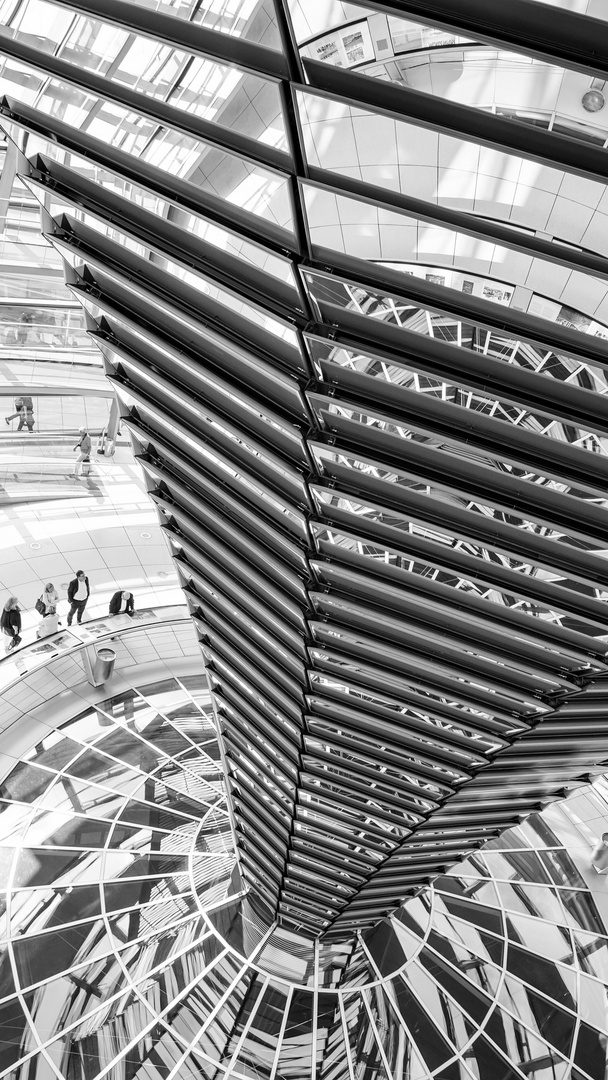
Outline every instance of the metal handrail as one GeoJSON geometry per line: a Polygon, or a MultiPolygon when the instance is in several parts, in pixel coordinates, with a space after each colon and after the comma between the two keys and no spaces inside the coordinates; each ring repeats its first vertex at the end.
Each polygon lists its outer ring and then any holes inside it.
{"type": "Polygon", "coordinates": [[[48,637],[31,641],[0,657],[0,695],[20,683],[25,676],[44,667],[55,659],[79,652],[93,645],[105,644],[114,639],[155,626],[191,622],[186,605],[154,605],[132,615],[108,615],[89,620],[80,626],[67,627],[48,637]]]}

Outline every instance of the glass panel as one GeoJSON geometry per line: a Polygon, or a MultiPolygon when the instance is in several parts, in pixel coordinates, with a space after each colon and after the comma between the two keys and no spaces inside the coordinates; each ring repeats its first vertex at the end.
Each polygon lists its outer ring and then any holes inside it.
{"type": "Polygon", "coordinates": [[[253,1019],[235,1062],[235,1070],[249,1076],[259,1076],[265,1080],[270,1076],[278,1045],[279,1034],[281,1032],[288,1001],[288,989],[286,985],[271,982],[264,992],[256,1008],[253,1019]]]}
{"type": "Polygon", "coordinates": [[[138,5],[202,25],[207,28],[238,37],[243,37],[254,42],[262,42],[267,48],[280,49],[280,38],[272,0],[224,0],[220,3],[214,0],[177,0],[133,0],[138,5]]]}
{"type": "Polygon", "coordinates": [[[411,989],[399,975],[391,982],[391,994],[394,998],[397,1007],[413,1039],[429,1070],[436,1069],[445,1064],[456,1053],[452,1044],[441,1034],[432,1018],[432,1010],[437,1007],[437,989],[418,967],[417,972],[427,988],[426,997],[418,997],[419,991],[411,989]]]}
{"type": "Polygon", "coordinates": [[[282,1080],[308,1080],[311,1074],[312,1062],[312,1014],[311,1010],[312,998],[309,992],[296,989],[292,997],[280,1052],[277,1071],[277,1076],[282,1080]]]}
{"type": "MultiPolygon", "coordinates": [[[[17,92],[24,103],[37,105],[41,112],[91,135],[102,143],[148,163],[168,176],[177,177],[192,186],[192,198],[199,190],[250,213],[254,219],[261,219],[291,234],[293,227],[289,186],[283,176],[253,162],[162,126],[114,103],[99,108],[99,99],[82,91],[68,88],[58,80],[43,80],[29,69],[6,62],[0,84],[11,96],[17,92]],[[25,83],[28,93],[21,89],[25,83]]],[[[55,160],[75,168],[88,179],[91,175],[92,165],[79,166],[79,159],[52,142],[31,138],[28,144],[28,153],[40,151],[55,160]]]]}

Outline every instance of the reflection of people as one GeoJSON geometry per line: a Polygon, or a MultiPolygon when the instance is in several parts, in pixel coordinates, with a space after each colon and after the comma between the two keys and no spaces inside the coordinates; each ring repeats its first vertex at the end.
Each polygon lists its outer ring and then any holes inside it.
{"type": "Polygon", "coordinates": [[[4,635],[8,640],[4,651],[8,652],[21,643],[20,633],[21,627],[21,614],[17,597],[10,596],[4,606],[0,620],[0,627],[4,635]]]}
{"type": "Polygon", "coordinates": [[[70,581],[68,588],[68,600],[71,605],[67,618],[67,624],[71,625],[74,614],[76,613],[77,623],[81,624],[83,615],[90,593],[89,581],[83,570],[78,570],[74,579],[70,581]]]}
{"type": "Polygon", "coordinates": [[[134,599],[133,594],[129,591],[119,591],[113,593],[109,606],[109,614],[113,615],[121,613],[132,615],[134,611],[134,599]]]}
{"type": "Polygon", "coordinates": [[[18,428],[19,432],[26,424],[29,432],[32,432],[34,427],[34,418],[32,397],[27,396],[22,399],[23,403],[23,407],[20,411],[20,416],[18,428]]]}
{"type": "Polygon", "coordinates": [[[14,402],[15,412],[4,418],[8,426],[14,418],[20,417],[20,419],[27,409],[26,401],[29,401],[29,408],[33,409],[33,403],[31,397],[27,398],[22,396],[16,398],[14,402]]]}
{"type": "MultiPolygon", "coordinates": [[[[75,468],[74,476],[78,478],[81,468],[84,472],[84,466],[89,464],[90,460],[90,455],[92,447],[92,442],[87,430],[85,427],[80,427],[79,431],[80,435],[80,439],[73,449],[74,451],[78,450],[80,451],[75,468]]],[[[90,471],[87,466],[86,472],[90,471]]]]}
{"type": "Polygon", "coordinates": [[[21,412],[24,407],[22,397],[17,397],[14,402],[15,412],[5,417],[6,424],[10,425],[11,421],[21,415],[21,412]]]}
{"type": "Polygon", "coordinates": [[[33,431],[34,424],[33,401],[31,396],[26,395],[15,399],[15,406],[16,412],[4,418],[8,426],[14,418],[19,417],[18,431],[22,430],[23,427],[27,425],[28,431],[33,431]]]}
{"type": "Polygon", "coordinates": [[[38,342],[43,344],[45,343],[42,330],[45,326],[48,320],[47,315],[43,312],[36,312],[32,314],[31,321],[33,325],[32,329],[36,336],[38,342]]]}
{"type": "Polygon", "coordinates": [[[17,344],[25,344],[27,340],[30,325],[34,322],[34,317],[32,313],[28,312],[23,312],[20,318],[19,325],[17,329],[17,344]]]}
{"type": "Polygon", "coordinates": [[[40,639],[55,633],[58,631],[59,621],[58,616],[56,612],[48,612],[42,619],[37,631],[37,638],[40,639]]]}
{"type": "Polygon", "coordinates": [[[591,856],[591,863],[598,874],[604,874],[608,873],[608,832],[605,832],[593,850],[591,856]]]}

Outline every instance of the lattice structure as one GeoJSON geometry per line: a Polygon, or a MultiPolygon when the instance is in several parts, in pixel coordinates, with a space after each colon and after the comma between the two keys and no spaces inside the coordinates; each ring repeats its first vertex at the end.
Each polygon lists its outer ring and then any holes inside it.
{"type": "MultiPolygon", "coordinates": [[[[505,832],[368,931],[343,942],[323,943],[266,922],[258,896],[243,887],[236,862],[211,705],[203,674],[170,677],[165,669],[162,679],[86,705],[59,730],[47,729],[3,778],[0,799],[3,904],[0,913],[0,1071],[4,1077],[64,1080],[164,1080],[216,1078],[290,1077],[294,1080],[354,1080],[364,1070],[376,1080],[496,1080],[598,1080],[606,1064],[605,989],[608,967],[604,882],[581,856],[581,844],[608,815],[605,781],[505,832]]],[[[49,660],[48,679],[65,663],[65,655],[49,660]]],[[[194,634],[182,623],[178,636],[186,648],[194,634]]]]}
{"type": "MultiPolygon", "coordinates": [[[[414,148],[422,130],[527,160],[600,186],[606,174],[605,148],[300,56],[283,0],[252,6],[242,24],[214,22],[206,5],[172,13],[118,0],[59,0],[35,7],[56,13],[43,42],[21,28],[22,6],[5,0],[0,34],[2,126],[22,150],[21,171],[43,203],[45,233],[65,258],[69,286],[85,307],[166,529],[206,657],[229,767],[229,792],[243,876],[282,925],[337,942],[372,924],[409,894],[608,757],[606,657],[608,571],[606,349],[603,337],[570,326],[314,242],[309,201],[318,191],[403,221],[423,219],[597,283],[608,275],[602,255],[374,184],[320,164],[306,133],[319,113],[331,138],[331,108],[393,121],[414,148]]],[[[510,0],[508,26],[485,27],[485,4],[424,5],[371,1],[369,10],[411,16],[598,77],[608,71],[603,23],[526,0],[510,0]]]]}

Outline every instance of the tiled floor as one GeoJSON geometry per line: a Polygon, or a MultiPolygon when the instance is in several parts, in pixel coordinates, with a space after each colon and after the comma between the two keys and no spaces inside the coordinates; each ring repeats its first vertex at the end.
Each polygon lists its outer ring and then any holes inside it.
{"type": "Polygon", "coordinates": [[[23,610],[24,642],[32,640],[40,618],[33,607],[46,582],[53,581],[62,598],[59,608],[61,616],[68,612],[67,586],[77,569],[85,569],[93,591],[86,611],[89,617],[107,614],[109,597],[119,588],[130,588],[135,594],[137,607],[184,602],[153,505],[146,494],[140,471],[123,437],[112,458],[97,456],[95,434],[106,425],[111,399],[97,349],[66,354],[60,349],[27,349],[0,360],[0,606],[10,594],[17,595],[23,610]],[[3,418],[14,412],[14,400],[24,386],[31,386],[35,407],[35,432],[17,432],[17,419],[7,428],[3,418]],[[86,478],[72,478],[77,455],[73,451],[78,426],[86,424],[94,435],[91,474],[86,478]],[[36,395],[36,389],[66,390],[61,395],[36,395]]]}
{"type": "MultiPolygon", "coordinates": [[[[92,476],[78,481],[67,476],[67,468],[73,469],[76,455],[54,447],[46,449],[33,435],[30,454],[12,465],[10,481],[5,475],[4,494],[0,487],[0,598],[16,594],[23,609],[24,641],[29,641],[40,619],[33,606],[45,583],[52,580],[61,595],[60,614],[67,612],[67,587],[76,570],[83,568],[89,577],[92,593],[87,610],[89,616],[106,614],[110,595],[120,587],[133,590],[138,606],[184,602],[154,507],[145,491],[139,469],[126,445],[119,445],[114,458],[93,458],[92,476]],[[43,472],[48,465],[53,472],[43,472]]],[[[4,459],[7,437],[0,436],[0,462],[4,459]]]]}

